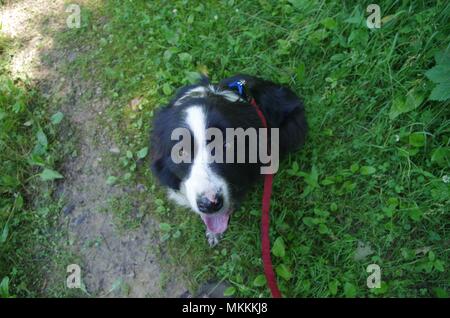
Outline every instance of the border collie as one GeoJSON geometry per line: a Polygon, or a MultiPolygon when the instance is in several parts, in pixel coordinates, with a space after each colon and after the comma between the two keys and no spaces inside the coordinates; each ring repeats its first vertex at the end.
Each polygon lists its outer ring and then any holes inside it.
{"type": "Polygon", "coordinates": [[[200,216],[207,228],[206,235],[211,247],[217,244],[221,235],[227,228],[230,215],[239,206],[246,194],[258,180],[262,180],[261,168],[266,164],[260,157],[255,160],[239,161],[240,152],[259,151],[263,145],[258,140],[273,141],[275,128],[277,134],[276,147],[270,147],[276,150],[280,158],[291,152],[296,151],[304,143],[307,132],[307,125],[303,103],[291,89],[260,78],[246,75],[237,75],[223,80],[217,84],[212,84],[205,76],[198,84],[181,87],[168,105],[161,108],[155,113],[150,147],[152,160],[151,169],[161,185],[168,189],[168,197],[180,205],[188,207],[200,216]],[[235,138],[219,138],[208,133],[211,129],[226,136],[231,129],[240,129],[246,132],[250,129],[256,130],[257,141],[247,138],[252,134],[244,134],[244,142],[236,149],[235,138]],[[209,160],[222,150],[228,155],[227,160],[209,160]],[[181,133],[173,133],[182,129],[188,134],[180,144],[181,133]],[[219,143],[220,147],[207,147],[214,141],[219,143]],[[262,134],[265,125],[262,121],[266,121],[268,132],[262,134]]]}

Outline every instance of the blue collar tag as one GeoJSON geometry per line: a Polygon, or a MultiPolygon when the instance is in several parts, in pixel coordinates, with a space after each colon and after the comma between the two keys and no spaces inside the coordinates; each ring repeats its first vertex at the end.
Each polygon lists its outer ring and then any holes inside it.
{"type": "Polygon", "coordinates": [[[228,87],[234,89],[232,88],[237,88],[237,89],[239,93],[242,97],[246,98],[244,91],[244,86],[246,83],[246,81],[244,80],[239,80],[228,84],[228,87]]]}

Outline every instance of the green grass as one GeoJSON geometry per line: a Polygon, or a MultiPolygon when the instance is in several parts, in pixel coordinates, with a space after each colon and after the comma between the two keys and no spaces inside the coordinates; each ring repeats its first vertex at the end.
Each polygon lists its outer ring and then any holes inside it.
{"type": "Polygon", "coordinates": [[[54,197],[55,185],[51,181],[62,176],[54,168],[58,163],[63,147],[55,142],[55,136],[62,118],[60,113],[49,115],[47,102],[30,83],[12,79],[8,69],[10,62],[10,56],[14,54],[14,46],[11,40],[0,36],[0,197],[0,297],[33,297],[51,294],[62,295],[62,285],[49,290],[47,282],[54,277],[59,277],[63,282],[65,273],[57,270],[55,274],[56,264],[62,263],[69,254],[63,250],[58,242],[61,234],[55,230],[62,203],[54,197]]]}
{"type": "MultiPolygon", "coordinates": [[[[104,6],[85,7],[83,28],[64,36],[75,36],[84,43],[98,43],[71,66],[90,74],[94,70],[95,78],[103,82],[109,97],[116,101],[109,112],[117,132],[116,138],[134,152],[147,144],[149,126],[154,108],[165,103],[176,88],[193,80],[197,71],[208,72],[213,82],[240,71],[260,76],[291,86],[305,99],[311,132],[305,148],[285,161],[275,179],[272,207],[272,242],[277,241],[274,263],[283,295],[308,297],[345,296],[369,296],[400,297],[443,296],[448,294],[448,244],[450,187],[445,177],[449,172],[449,102],[428,101],[428,97],[434,85],[423,74],[434,65],[434,54],[449,47],[449,8],[445,1],[438,1],[434,7],[420,1],[409,4],[393,1],[380,3],[386,23],[378,30],[369,30],[365,25],[365,7],[338,1],[321,2],[315,5],[312,1],[271,2],[267,1],[189,2],[179,1],[168,4],[110,1],[104,6]],[[366,287],[366,266],[373,263],[381,265],[382,289],[371,290],[366,287]],[[359,241],[370,245],[371,254],[359,260],[354,260],[359,241]],[[142,98],[138,110],[130,111],[129,102],[136,97],[142,98]]],[[[252,192],[244,206],[232,216],[231,225],[219,247],[212,250],[207,247],[203,226],[196,217],[167,203],[159,189],[150,181],[149,186],[156,197],[154,210],[162,221],[161,234],[179,263],[189,264],[194,285],[210,278],[228,281],[234,287],[227,292],[242,296],[269,296],[262,274],[259,235],[261,187],[252,192]]],[[[139,181],[153,180],[145,166],[132,176],[139,181]]]]}
{"type": "MultiPolygon", "coordinates": [[[[111,0],[103,3],[94,1],[82,7],[82,28],[61,33],[59,40],[64,46],[81,45],[86,49],[71,65],[67,72],[79,72],[102,83],[104,90],[113,103],[106,113],[118,144],[125,145],[134,158],[139,150],[147,146],[150,124],[154,109],[166,103],[176,88],[195,80],[197,71],[207,72],[214,82],[239,71],[263,77],[290,86],[304,98],[310,127],[310,135],[303,150],[289,157],[283,164],[275,179],[272,201],[272,227],[273,260],[282,294],[292,297],[447,297],[449,285],[449,223],[450,189],[450,114],[449,101],[433,101],[428,98],[436,85],[424,74],[435,65],[435,55],[450,48],[450,8],[447,1],[380,1],[383,23],[381,29],[371,30],[365,26],[366,8],[351,1],[182,1],[160,2],[111,0]],[[382,286],[379,290],[366,288],[367,266],[374,263],[381,267],[382,286]],[[137,108],[129,102],[139,97],[137,108]],[[357,249],[361,242],[371,249],[357,249]]],[[[161,220],[161,236],[176,261],[188,269],[193,286],[209,279],[225,280],[231,284],[228,294],[251,297],[270,296],[262,275],[260,252],[260,215],[261,185],[252,192],[242,208],[233,215],[230,226],[219,246],[213,250],[207,246],[202,221],[187,211],[178,209],[168,203],[152,178],[147,164],[134,166],[135,159],[124,158],[122,171],[114,182],[145,183],[154,199],[152,213],[161,220]]]]}

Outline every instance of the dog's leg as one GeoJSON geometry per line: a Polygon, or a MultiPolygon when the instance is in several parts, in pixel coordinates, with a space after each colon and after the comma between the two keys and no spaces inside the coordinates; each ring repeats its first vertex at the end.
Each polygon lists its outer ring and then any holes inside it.
{"type": "Polygon", "coordinates": [[[216,246],[219,242],[221,237],[222,237],[222,234],[213,233],[207,230],[206,232],[206,236],[209,244],[211,248],[216,246]]]}

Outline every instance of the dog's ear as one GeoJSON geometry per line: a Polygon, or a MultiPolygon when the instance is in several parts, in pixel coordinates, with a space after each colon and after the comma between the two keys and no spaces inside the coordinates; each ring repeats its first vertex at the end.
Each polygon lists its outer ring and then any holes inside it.
{"type": "Polygon", "coordinates": [[[223,80],[219,85],[223,89],[227,88],[230,83],[241,80],[245,80],[245,88],[248,93],[257,103],[263,112],[270,126],[280,128],[280,153],[283,154],[297,149],[304,143],[308,130],[303,102],[290,88],[259,78],[243,74],[240,74],[223,80]]]}
{"type": "Polygon", "coordinates": [[[171,129],[167,129],[170,123],[171,111],[172,113],[171,107],[166,106],[159,109],[155,114],[152,127],[150,148],[151,162],[151,169],[153,173],[157,178],[161,185],[177,190],[179,190],[181,181],[170,169],[170,153],[171,149],[169,147],[171,129]]]}

